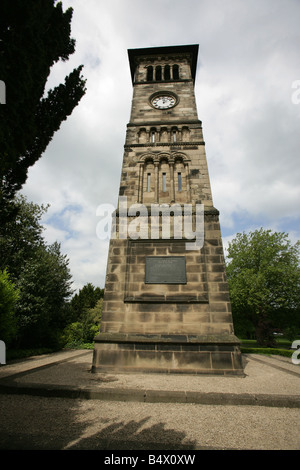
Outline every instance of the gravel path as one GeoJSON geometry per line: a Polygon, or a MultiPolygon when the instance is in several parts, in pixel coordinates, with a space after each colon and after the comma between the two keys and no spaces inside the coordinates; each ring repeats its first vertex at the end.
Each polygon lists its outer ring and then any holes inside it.
{"type": "Polygon", "coordinates": [[[97,400],[84,400],[6,395],[2,395],[0,399],[1,407],[1,449],[90,449],[136,450],[140,449],[153,450],[159,449],[168,450],[220,449],[295,450],[300,449],[299,423],[300,419],[300,409],[241,406],[214,406],[187,404],[105,402],[97,400]]]}

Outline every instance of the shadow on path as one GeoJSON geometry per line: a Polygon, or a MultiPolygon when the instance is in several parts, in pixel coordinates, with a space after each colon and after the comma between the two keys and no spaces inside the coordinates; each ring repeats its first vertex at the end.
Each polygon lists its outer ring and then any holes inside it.
{"type": "Polygon", "coordinates": [[[92,402],[89,409],[81,408],[81,400],[53,398],[5,395],[0,396],[1,417],[0,450],[108,450],[188,450],[195,449],[196,441],[187,440],[185,432],[167,428],[165,423],[160,422],[147,426],[151,416],[145,417],[139,420],[116,418],[106,419],[101,417],[101,406],[94,413],[92,402]]]}

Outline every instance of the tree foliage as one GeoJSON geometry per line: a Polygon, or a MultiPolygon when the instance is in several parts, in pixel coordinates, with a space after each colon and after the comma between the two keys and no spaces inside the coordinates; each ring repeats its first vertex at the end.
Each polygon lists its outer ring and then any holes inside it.
{"type": "Polygon", "coordinates": [[[81,345],[85,343],[92,343],[95,337],[100,331],[100,327],[102,312],[103,298],[100,298],[96,303],[95,307],[85,309],[81,317],[80,321],[76,321],[71,323],[67,325],[63,332],[62,339],[63,343],[70,346],[81,345]]]}
{"type": "Polygon", "coordinates": [[[81,77],[82,65],[75,69],[65,78],[65,82],[46,92],[46,85],[52,66],[60,60],[66,61],[75,50],[75,40],[70,37],[71,30],[72,8],[63,11],[61,2],[58,3],[54,0],[0,0],[0,79],[4,81],[6,86],[6,106],[0,106],[0,209],[2,225],[11,214],[10,202],[26,181],[28,168],[38,160],[46,149],[54,134],[60,127],[61,123],[70,115],[85,93],[85,80],[81,77]]]}
{"type": "Polygon", "coordinates": [[[46,246],[42,235],[44,229],[41,223],[41,219],[46,212],[49,206],[39,205],[28,201],[24,196],[20,195],[11,202],[11,205],[14,209],[15,217],[10,219],[4,226],[0,227],[0,269],[4,270],[7,266],[11,276],[16,279],[19,277],[22,267],[26,261],[34,257],[38,248],[46,246]]]}
{"type": "Polygon", "coordinates": [[[56,242],[51,245],[47,245],[43,237],[43,227],[40,220],[47,211],[47,207],[27,202],[26,197],[20,196],[13,201],[17,208],[16,218],[7,224],[5,235],[0,236],[0,338],[13,347],[20,348],[60,347],[68,344],[73,344],[91,343],[99,331],[102,309],[104,290],[94,286],[89,282],[72,297],[72,281],[67,256],[62,254],[60,244],[56,242]]]}
{"type": "Polygon", "coordinates": [[[61,254],[59,245],[56,241],[53,245],[37,248],[34,258],[28,259],[21,271],[17,282],[20,292],[20,296],[17,310],[19,333],[19,343],[23,347],[31,346],[34,342],[35,347],[46,346],[52,346],[59,343],[59,334],[65,325],[66,319],[66,304],[72,292],[71,287],[71,277],[66,256],[61,254]]]}
{"type": "Polygon", "coordinates": [[[72,7],[63,12],[62,3],[55,0],[0,0],[0,80],[6,83],[6,105],[0,107],[0,320],[3,328],[14,333],[16,345],[22,347],[52,346],[56,343],[66,325],[71,322],[79,324],[82,329],[82,337],[90,339],[99,328],[102,306],[103,290],[88,284],[70,302],[71,290],[71,278],[67,257],[62,254],[59,243],[48,246],[43,238],[41,220],[48,207],[26,202],[26,198],[16,195],[26,181],[28,170],[42,155],[56,132],[78,104],[85,93],[85,81],[81,74],[83,65],[74,68],[65,78],[64,82],[51,89],[47,89],[48,78],[54,63],[68,60],[75,50],[75,41],[71,36],[72,7]]]}
{"type": "Polygon", "coordinates": [[[227,274],[234,319],[236,327],[245,334],[254,331],[260,345],[271,346],[274,342],[273,334],[274,328],[287,328],[299,324],[300,294],[300,280],[299,257],[300,241],[293,246],[288,238],[288,234],[261,229],[248,233],[238,233],[233,241],[229,244],[228,253],[227,274]]]}
{"type": "Polygon", "coordinates": [[[61,249],[58,242],[48,246],[42,236],[43,230],[41,219],[47,208],[33,203],[28,203],[25,197],[20,196],[13,201],[18,208],[16,218],[7,224],[5,233],[0,236],[1,269],[9,274],[12,281],[18,290],[19,295],[15,307],[15,315],[17,322],[17,328],[14,345],[20,347],[28,347],[53,346],[57,342],[60,332],[66,325],[68,320],[67,313],[67,306],[72,293],[71,286],[71,276],[68,265],[69,261],[65,255],[61,254],[61,249]]]}
{"type": "Polygon", "coordinates": [[[64,343],[69,345],[73,345],[93,342],[94,338],[99,332],[102,313],[102,309],[104,290],[89,283],[88,283],[72,297],[69,305],[68,324],[64,330],[62,338],[64,343]]]}
{"type": "Polygon", "coordinates": [[[8,346],[16,335],[17,327],[17,320],[15,314],[16,306],[19,296],[19,291],[11,280],[6,270],[0,272],[0,339],[4,341],[6,344],[8,346]]]}
{"type": "Polygon", "coordinates": [[[102,298],[104,294],[104,290],[94,286],[90,283],[88,283],[74,295],[70,303],[70,307],[71,315],[73,321],[80,321],[84,318],[86,310],[95,308],[98,301],[102,298]]]}

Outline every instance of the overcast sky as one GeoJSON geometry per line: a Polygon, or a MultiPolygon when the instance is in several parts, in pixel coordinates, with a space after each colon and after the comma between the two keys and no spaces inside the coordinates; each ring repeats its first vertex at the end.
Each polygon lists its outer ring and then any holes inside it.
{"type": "Polygon", "coordinates": [[[52,70],[48,86],[52,87],[63,81],[65,76],[80,64],[84,65],[83,74],[87,80],[87,92],[68,120],[64,122],[40,160],[30,169],[28,180],[22,191],[30,201],[52,205],[43,219],[46,242],[61,241],[62,252],[68,256],[75,290],[89,282],[104,288],[108,246],[108,241],[99,240],[96,235],[97,207],[102,204],[117,204],[126,128],[130,115],[132,89],[127,50],[133,48],[189,44],[199,44],[199,50],[195,89],[199,118],[202,122],[214,204],[219,211],[224,248],[236,233],[262,228],[288,232],[293,243],[300,238],[300,167],[299,163],[300,125],[300,94],[294,86],[300,85],[300,0],[173,0],[62,0],[64,10],[73,6],[72,35],[76,41],[76,51],[67,63],[59,63],[52,70]]]}

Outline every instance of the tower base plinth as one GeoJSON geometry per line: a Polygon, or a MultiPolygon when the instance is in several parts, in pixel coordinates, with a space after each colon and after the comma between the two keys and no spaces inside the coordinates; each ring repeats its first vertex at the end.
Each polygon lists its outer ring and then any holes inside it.
{"type": "Polygon", "coordinates": [[[95,342],[92,372],[121,372],[158,373],[171,373],[217,375],[234,375],[244,376],[241,353],[238,338],[233,335],[199,336],[189,335],[141,335],[111,334],[106,333],[97,335],[95,342]]]}

